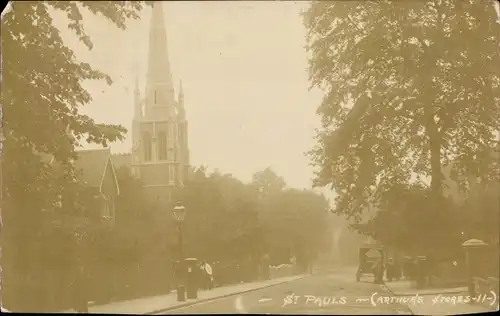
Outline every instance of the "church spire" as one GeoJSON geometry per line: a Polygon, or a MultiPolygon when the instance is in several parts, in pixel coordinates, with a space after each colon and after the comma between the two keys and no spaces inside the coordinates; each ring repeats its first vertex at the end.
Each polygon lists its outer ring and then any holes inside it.
{"type": "MultiPolygon", "coordinates": [[[[161,1],[155,1],[153,5],[150,28],[147,76],[146,88],[147,108],[156,107],[161,107],[166,108],[175,106],[174,90],[170,65],[168,56],[167,37],[165,26],[163,9],[161,1]]],[[[162,114],[170,112],[161,110],[162,114]]]]}

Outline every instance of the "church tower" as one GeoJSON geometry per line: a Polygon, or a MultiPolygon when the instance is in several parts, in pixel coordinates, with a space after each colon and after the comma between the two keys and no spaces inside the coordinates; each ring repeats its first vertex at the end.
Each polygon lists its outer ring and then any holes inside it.
{"type": "Polygon", "coordinates": [[[189,159],[187,123],[184,105],[184,96],[181,82],[178,95],[176,99],[168,55],[167,38],[164,21],[162,2],[158,1],[153,4],[149,36],[149,43],[148,62],[145,93],[142,98],[138,81],[136,80],[134,95],[134,115],[132,127],[133,146],[132,151],[132,173],[141,179],[145,190],[148,196],[162,204],[172,202],[172,193],[175,188],[182,186],[189,169],[189,159]]]}

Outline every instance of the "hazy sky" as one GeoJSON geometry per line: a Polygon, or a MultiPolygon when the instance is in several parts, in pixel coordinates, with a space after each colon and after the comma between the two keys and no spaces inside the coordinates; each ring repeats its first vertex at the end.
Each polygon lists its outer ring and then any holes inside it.
{"type": "MultiPolygon", "coordinates": [[[[304,153],[313,146],[314,129],[320,121],[314,112],[321,98],[319,91],[308,91],[307,54],[305,50],[305,30],[299,13],[308,6],[308,2],[163,2],[169,54],[176,89],[181,78],[185,94],[185,103],[189,125],[189,141],[192,165],[203,165],[231,174],[244,181],[250,181],[252,173],[270,166],[293,187],[308,188],[311,184],[312,170],[304,153]]],[[[111,75],[116,82],[111,88],[104,83],[92,82],[84,85],[93,95],[93,102],[82,110],[100,122],[121,124],[130,130],[132,118],[134,78],[138,74],[141,90],[144,90],[151,9],[147,8],[140,21],[132,21],[124,32],[102,18],[83,12],[86,29],[94,43],[94,49],[90,52],[72,35],[65,37],[69,46],[74,49],[78,58],[111,75]]],[[[131,145],[130,134],[124,142],[111,145],[114,152],[128,152],[131,145]]],[[[65,16],[57,13],[54,17],[63,34],[68,34],[65,16]]]]}

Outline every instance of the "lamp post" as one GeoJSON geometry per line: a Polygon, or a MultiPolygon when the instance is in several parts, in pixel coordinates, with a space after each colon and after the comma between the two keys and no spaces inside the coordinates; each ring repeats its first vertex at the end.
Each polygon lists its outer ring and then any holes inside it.
{"type": "Polygon", "coordinates": [[[177,202],[175,207],[173,209],[173,215],[178,225],[178,238],[179,258],[176,269],[177,287],[177,301],[186,301],[184,278],[183,279],[184,274],[183,255],[183,225],[185,218],[186,214],[186,210],[182,203],[183,202],[177,202]]]}

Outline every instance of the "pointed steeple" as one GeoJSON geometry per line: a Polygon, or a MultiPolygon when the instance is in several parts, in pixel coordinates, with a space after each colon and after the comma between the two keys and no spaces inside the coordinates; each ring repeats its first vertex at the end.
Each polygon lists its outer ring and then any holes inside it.
{"type": "MultiPolygon", "coordinates": [[[[157,1],[153,4],[150,28],[149,39],[148,66],[147,71],[146,94],[147,103],[146,104],[147,109],[154,107],[164,107],[166,108],[175,106],[175,98],[170,65],[168,54],[167,39],[167,35],[165,27],[164,15],[161,1],[157,1]]],[[[158,112],[154,114],[147,110],[147,114],[158,115],[158,112]]],[[[169,113],[162,110],[161,113],[169,113]]]]}

